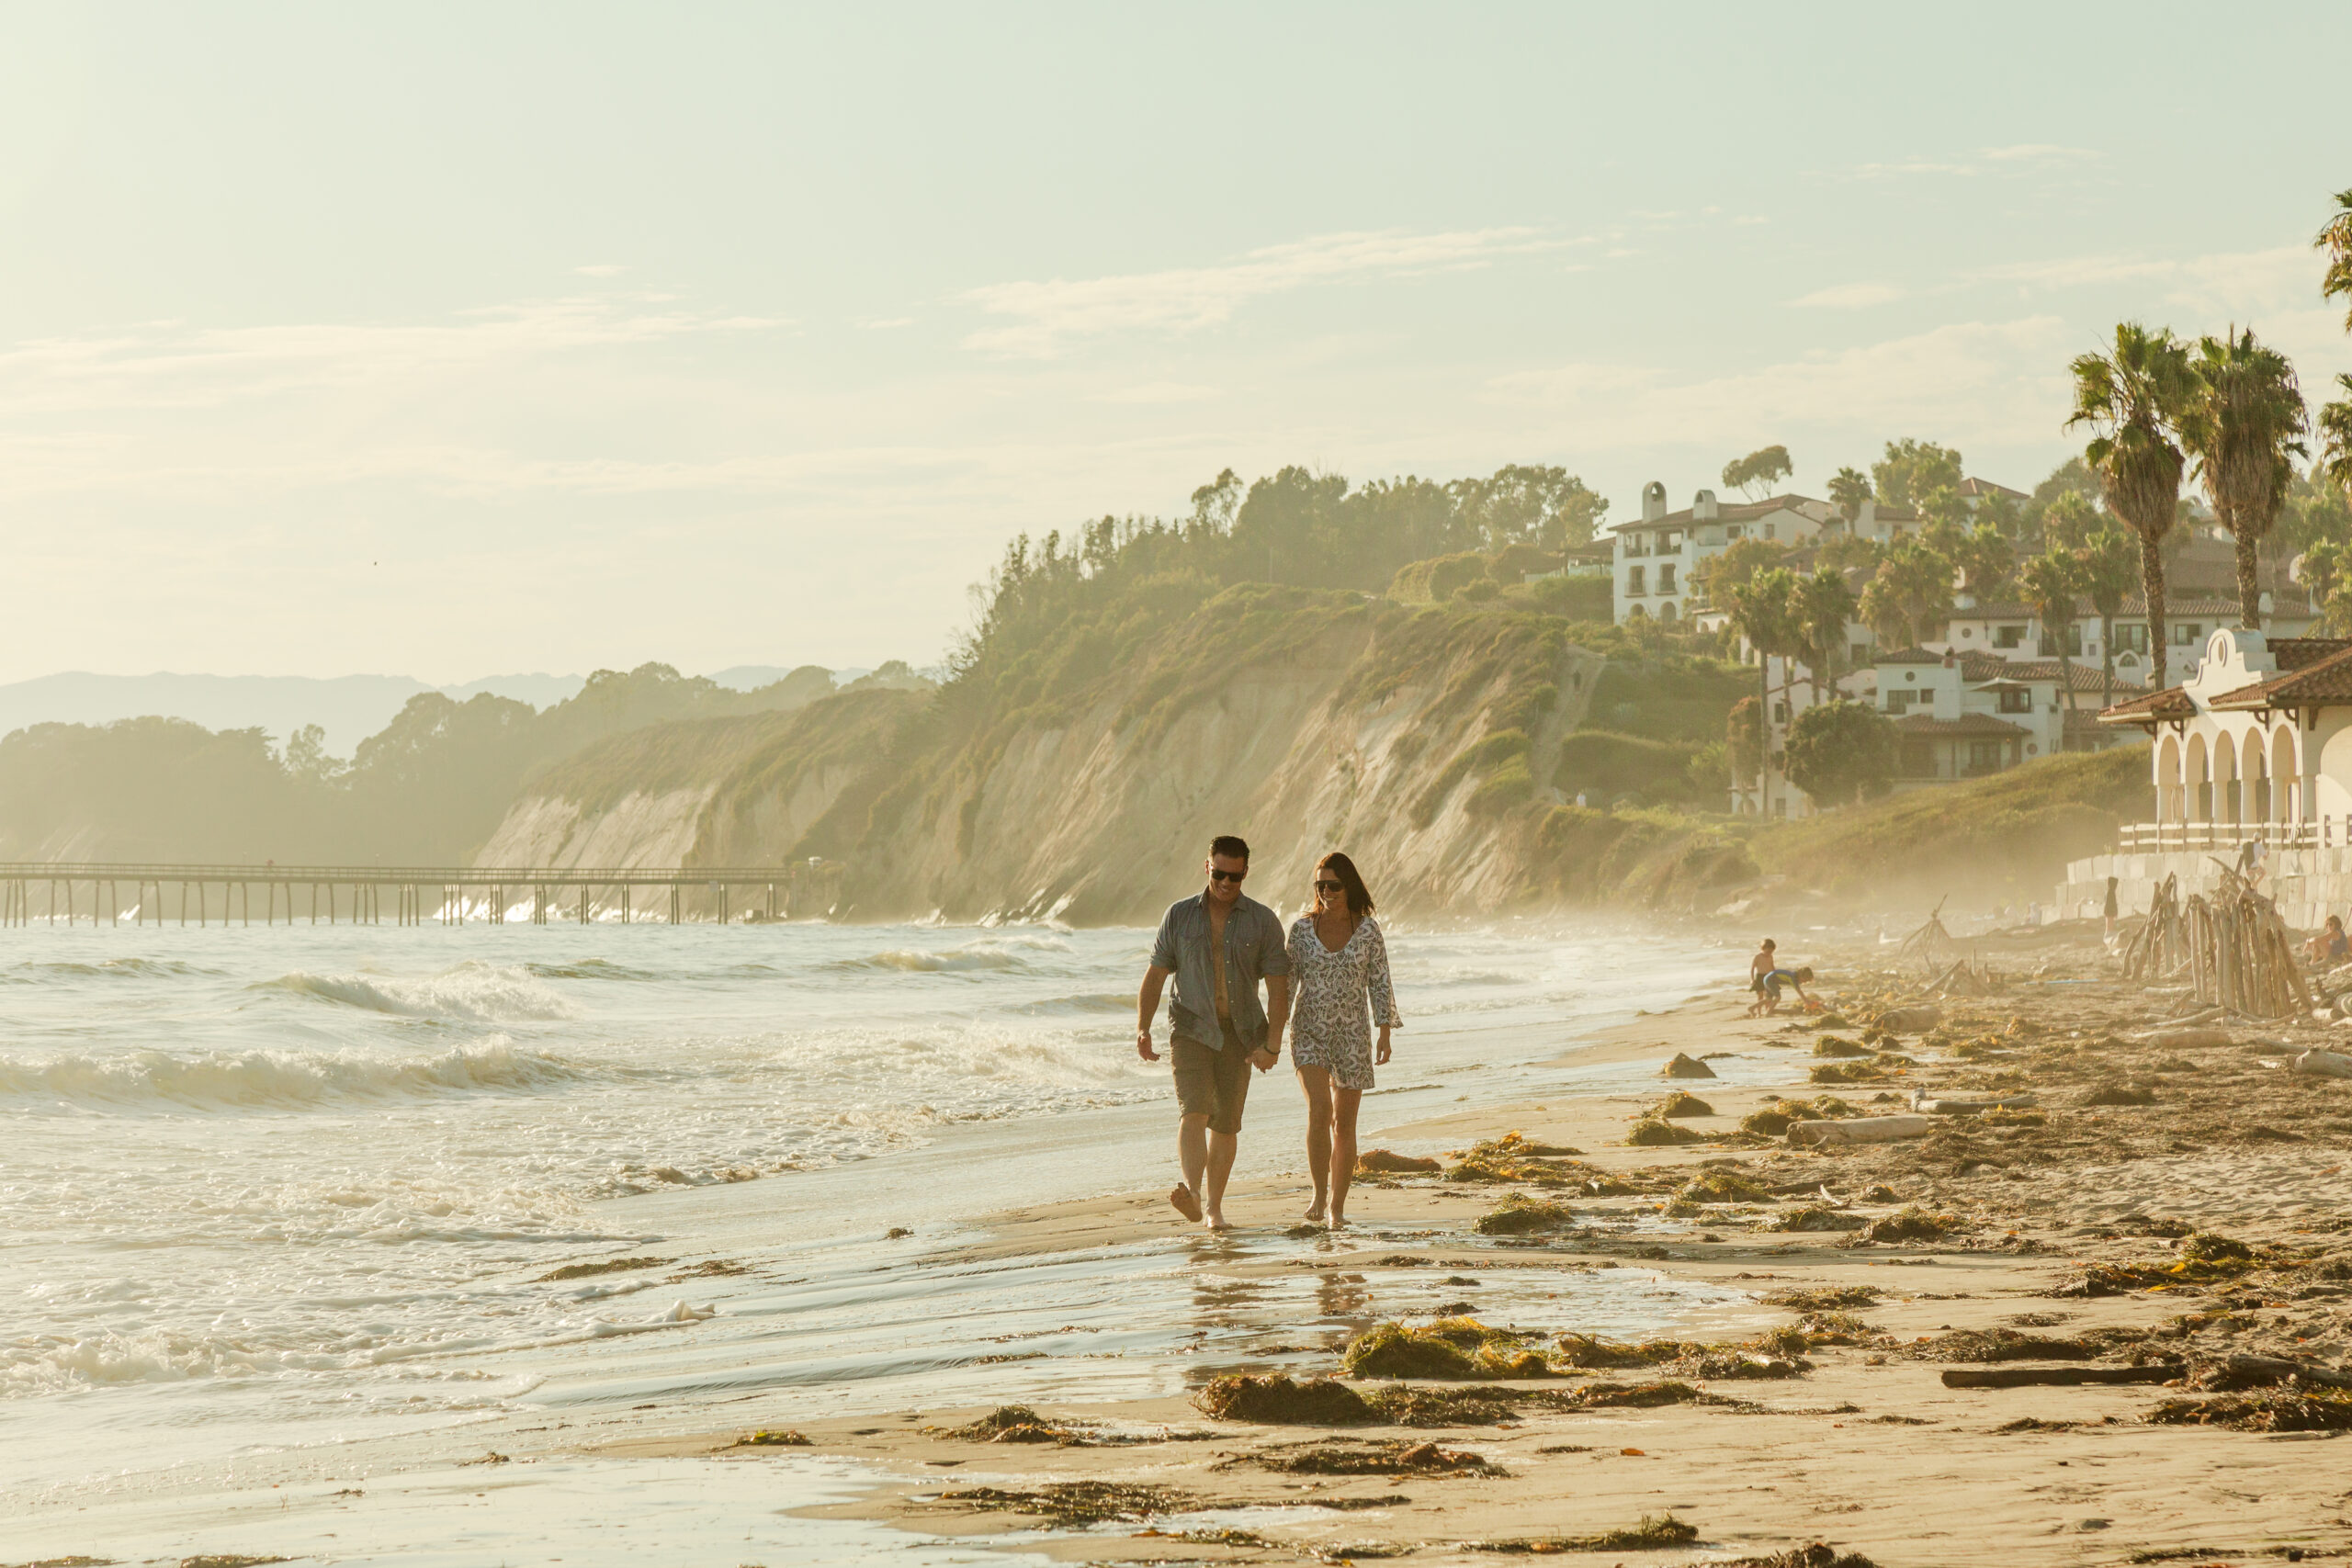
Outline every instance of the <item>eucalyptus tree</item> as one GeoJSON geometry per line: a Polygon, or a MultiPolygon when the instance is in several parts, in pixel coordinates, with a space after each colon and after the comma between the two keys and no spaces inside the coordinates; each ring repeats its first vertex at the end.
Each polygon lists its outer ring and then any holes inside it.
{"type": "Polygon", "coordinates": [[[2296,473],[2292,459],[2306,455],[2307,414],[2292,365],[2284,355],[2258,344],[2250,329],[2235,330],[2226,338],[2203,337],[2192,364],[2197,381],[2194,399],[2182,422],[2181,436],[2220,522],[2233,538],[2241,626],[2253,630],[2261,626],[2258,547],[2278,516],[2296,473]]]}
{"type": "Polygon", "coordinates": [[[1721,480],[1728,488],[1738,489],[1752,503],[1769,495],[1774,483],[1791,477],[1792,467],[1788,450],[1784,445],[1772,445],[1756,450],[1725,465],[1721,473],[1721,480]]]}
{"type": "Polygon", "coordinates": [[[2104,682],[2103,706],[2114,705],[2113,623],[2139,579],[2138,564],[2131,537],[2119,527],[2104,525],[2074,550],[2081,592],[2099,616],[2104,682]]]}
{"type": "Polygon", "coordinates": [[[2054,645],[2069,711],[2075,707],[2067,637],[2074,622],[2076,599],[2082,586],[2075,556],[2053,548],[2028,560],[2018,573],[2018,586],[2037,611],[2043,627],[2054,645]]]}
{"type": "Polygon", "coordinates": [[[2154,685],[2166,685],[2168,652],[2165,643],[2164,540],[2175,524],[2186,459],[2176,439],[2182,418],[2193,401],[2196,381],[2185,346],[2166,329],[2150,330],[2134,321],[2116,327],[2111,354],[2085,353],[2070,362],[2075,399],[2065,427],[2087,426],[2095,434],[2084,451],[2086,463],[2098,477],[2107,503],[2138,536],[2143,589],[2146,597],[2154,685]]]}

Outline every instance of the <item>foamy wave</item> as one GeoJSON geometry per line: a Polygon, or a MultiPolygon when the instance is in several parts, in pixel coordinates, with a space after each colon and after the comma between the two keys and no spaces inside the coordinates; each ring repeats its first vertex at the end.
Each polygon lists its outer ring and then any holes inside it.
{"type": "Polygon", "coordinates": [[[387,1366],[425,1356],[487,1347],[495,1341],[479,1336],[461,1336],[402,1342],[361,1333],[311,1347],[278,1347],[250,1339],[153,1330],[124,1334],[109,1332],[82,1337],[38,1337],[0,1349],[0,1393],[25,1396],[83,1388],[177,1382],[201,1378],[259,1376],[285,1372],[342,1371],[387,1366]]]}
{"type": "Polygon", "coordinates": [[[339,1099],[369,1099],[470,1091],[524,1091],[570,1082],[585,1076],[582,1070],[554,1055],[497,1041],[458,1047],[429,1057],[405,1060],[368,1054],[266,1050],[183,1055],[150,1049],[105,1057],[71,1054],[27,1061],[0,1062],[0,1098],[49,1098],[112,1104],[170,1103],[195,1106],[300,1107],[339,1099]]]}
{"type": "Polygon", "coordinates": [[[176,978],[196,976],[216,976],[224,972],[176,960],[122,957],[94,962],[51,961],[21,964],[0,975],[0,978],[22,984],[35,984],[55,980],[176,978]]]}
{"type": "Polygon", "coordinates": [[[886,968],[908,972],[966,972],[1027,968],[1035,953],[1068,953],[1069,943],[1055,938],[1023,935],[985,939],[945,950],[910,949],[891,950],[862,959],[843,961],[843,967],[886,968]]]}
{"type": "Polygon", "coordinates": [[[279,990],[372,1011],[407,1017],[480,1022],[538,1021],[566,1019],[574,1013],[565,999],[522,968],[469,960],[438,976],[421,980],[313,975],[299,970],[254,988],[279,990]]]}

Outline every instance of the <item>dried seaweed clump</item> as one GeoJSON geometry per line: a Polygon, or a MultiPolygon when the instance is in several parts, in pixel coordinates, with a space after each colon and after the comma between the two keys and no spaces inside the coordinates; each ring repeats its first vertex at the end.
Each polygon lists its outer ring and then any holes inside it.
{"type": "Polygon", "coordinates": [[[1871,1222],[1859,1232],[1855,1240],[1863,1243],[1893,1243],[1937,1240],[1968,1229],[1967,1222],[1954,1214],[1934,1213],[1913,1203],[1894,1213],[1871,1222]]]}
{"type": "Polygon", "coordinates": [[[1574,1212],[1563,1203],[1514,1194],[1474,1223],[1474,1231],[1487,1235],[1515,1235],[1569,1228],[1576,1224],[1574,1212]]]}
{"type": "Polygon", "coordinates": [[[2268,1390],[2199,1399],[2177,1399],[2162,1402],[2146,1417],[2151,1423],[2216,1426],[2236,1430],[2265,1432],[2352,1430],[2352,1394],[2335,1390],[2268,1390]]]}
{"type": "Polygon", "coordinates": [[[1804,1311],[1822,1312],[1868,1306],[1874,1303],[1883,1293],[1879,1287],[1868,1285],[1792,1288],[1768,1292],[1760,1298],[1765,1303],[1804,1311]]]}
{"type": "Polygon", "coordinates": [[[1596,1383],[1558,1396],[1562,1408],[1651,1408],[1678,1404],[1725,1404],[1732,1403],[1679,1380],[1664,1380],[1638,1384],[1596,1383]]]}
{"type": "Polygon", "coordinates": [[[1392,1322],[1377,1325],[1351,1343],[1342,1358],[1342,1368],[1353,1378],[1415,1378],[1453,1381],[1549,1375],[1552,1370],[1544,1357],[1529,1346],[1529,1337],[1512,1330],[1489,1328],[1470,1317],[1450,1317],[1416,1328],[1392,1322]]]}
{"type": "Polygon", "coordinates": [[[1398,1439],[1361,1439],[1346,1441],[1282,1445],[1236,1456],[1220,1462],[1216,1469],[1252,1468],[1290,1474],[1333,1475],[1416,1475],[1434,1478],[1501,1473],[1482,1455],[1471,1451],[1444,1449],[1434,1443],[1398,1439]]]}
{"type": "Polygon", "coordinates": [[[1498,1553],[1544,1554],[1667,1549],[1689,1545],[1698,1538],[1698,1529],[1670,1515],[1645,1516],[1637,1525],[1588,1535],[1512,1538],[1463,1542],[1466,1550],[1498,1553]]]}
{"type": "Polygon", "coordinates": [[[1766,1557],[1746,1557],[1716,1564],[1713,1568],[1878,1568],[1873,1561],[1860,1553],[1839,1551],[1824,1542],[1814,1542],[1766,1557]]]}
{"type": "Polygon", "coordinates": [[[1262,1376],[1233,1375],[1218,1378],[1206,1386],[1196,1398],[1200,1408],[1214,1417],[1264,1424],[1322,1426],[1375,1425],[1382,1416],[1354,1388],[1325,1378],[1300,1382],[1281,1374],[1262,1376]]]}
{"type": "Polygon", "coordinates": [[[1083,1434],[1050,1420],[1023,1404],[999,1406],[978,1420],[963,1427],[950,1429],[945,1435],[968,1440],[994,1443],[1054,1443],[1070,1447],[1085,1442],[1083,1434]]]}
{"type": "Polygon", "coordinates": [[[738,1438],[732,1447],[802,1447],[812,1446],[811,1439],[799,1431],[792,1429],[761,1429],[738,1438]]]}
{"type": "Polygon", "coordinates": [[[2109,1082],[2099,1086],[2082,1096],[2076,1103],[2085,1107],[2147,1106],[2156,1103],[2158,1098],[2154,1089],[2145,1085],[2128,1082],[2109,1082]]]}
{"type": "Polygon", "coordinates": [[[1695,1344],[1671,1340],[1657,1340],[1631,1344],[1573,1332],[1558,1335],[1556,1359],[1566,1366],[1581,1369],[1615,1370],[1652,1366],[1676,1359],[1702,1348],[1695,1344]]]}
{"type": "Polygon", "coordinates": [[[1797,1323],[1796,1331],[1803,1335],[1808,1347],[1874,1345],[1884,1338],[1883,1331],[1851,1314],[1837,1311],[1818,1311],[1805,1314],[1797,1323]]]}
{"type": "Polygon", "coordinates": [[[1066,1527],[1144,1518],[1154,1515],[1182,1512],[1193,1506],[1190,1495],[1168,1487],[1143,1483],[1085,1481],[1053,1483],[1030,1491],[986,1486],[943,1493],[933,1501],[989,1511],[1003,1511],[1040,1516],[1066,1527]]]}
{"type": "Polygon", "coordinates": [[[1645,1113],[1631,1124],[1624,1141],[1628,1146],[1668,1146],[1704,1141],[1704,1134],[1645,1113]]]}
{"type": "Polygon", "coordinates": [[[1902,1352],[1906,1358],[1949,1363],[1988,1363],[2018,1359],[2049,1359],[2077,1360],[2097,1359],[2102,1348],[2081,1339],[2029,1336],[2006,1327],[1988,1330],[1958,1330],[1905,1347],[1902,1352]]]}
{"type": "Polygon", "coordinates": [[[1712,1105],[1686,1090],[1677,1089],[1669,1094],[1647,1114],[1661,1119],[1712,1116],[1715,1113],[1712,1105]]]}
{"type": "Polygon", "coordinates": [[[1863,1114],[1844,1100],[1825,1094],[1810,1100],[1783,1098],[1745,1118],[1740,1124],[1741,1131],[1773,1137],[1783,1135],[1793,1122],[1810,1120],[1838,1120],[1855,1117],[1863,1114]]]}
{"type": "Polygon", "coordinates": [[[1810,1068],[1809,1082],[1818,1085],[1845,1085],[1865,1083],[1881,1083],[1888,1080],[1888,1072],[1874,1062],[1853,1061],[1824,1063],[1810,1068]]]}
{"type": "Polygon", "coordinates": [[[1762,1222],[1761,1228],[1778,1232],[1838,1232],[1860,1230],[1867,1223],[1863,1217],[1848,1211],[1833,1209],[1819,1205],[1805,1205],[1778,1213],[1762,1222]]]}
{"type": "Polygon", "coordinates": [[[2186,1236],[2172,1261],[2088,1265],[2079,1284],[2062,1286],[2055,1294],[2095,1296],[2111,1295],[2156,1285],[2209,1284],[2227,1281],[2261,1268],[2292,1268],[2299,1260],[2296,1257],[2273,1248],[2257,1249],[2233,1238],[2212,1233],[2196,1232],[2186,1236]]]}
{"type": "Polygon", "coordinates": [[[1870,1056],[1872,1053],[1870,1047],[1839,1036],[1824,1034],[1817,1039],[1813,1049],[1813,1055],[1826,1058],[1855,1058],[1870,1056]]]}
{"type": "Polygon", "coordinates": [[[1355,1169],[1359,1175],[1376,1175],[1439,1172],[1442,1168],[1442,1162],[1433,1157],[1403,1156],[1385,1148],[1377,1148],[1360,1154],[1355,1169]]]}
{"type": "Polygon", "coordinates": [[[1762,1202],[1770,1201],[1772,1193],[1764,1184],[1736,1170],[1717,1167],[1708,1169],[1685,1183],[1676,1193],[1678,1199],[1697,1202],[1762,1202]]]}
{"type": "Polygon", "coordinates": [[[1459,1156],[1458,1163],[1446,1173],[1449,1180],[1484,1182],[1521,1182],[1548,1186],[1569,1185],[1582,1179],[1582,1168],[1570,1168],[1548,1162],[1582,1152],[1575,1149],[1527,1140],[1520,1132],[1512,1131],[1497,1139],[1482,1141],[1459,1156]]]}
{"type": "Polygon", "coordinates": [[[1398,1382],[1376,1390],[1367,1397],[1387,1424],[1411,1427],[1436,1427],[1496,1424],[1515,1419],[1521,1391],[1489,1386],[1433,1388],[1398,1382]]]}

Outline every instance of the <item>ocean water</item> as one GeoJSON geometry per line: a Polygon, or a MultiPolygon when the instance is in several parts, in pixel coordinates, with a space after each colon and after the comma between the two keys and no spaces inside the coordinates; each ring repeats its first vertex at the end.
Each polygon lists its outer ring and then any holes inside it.
{"type": "MultiPolygon", "coordinates": [[[[899,1398],[910,1379],[936,1404],[960,1368],[972,1393],[1009,1371],[1079,1397],[1170,1386],[1148,1335],[1113,1358],[1092,1338],[1149,1292],[1197,1305],[1198,1239],[1153,1231],[1049,1271],[922,1258],[989,1208],[1164,1182],[1170,1106],[1166,1068],[1134,1057],[1130,1019],[1149,932],[1017,928],[471,924],[466,927],[40,928],[0,931],[0,1494],[24,1500],[119,1478],[193,1472],[540,1414],[658,1407],[681,1428],[748,1399],[756,1414],[899,1398]],[[565,1265],[642,1254],[662,1268],[549,1280],[565,1265]]],[[[1406,1027],[1366,1128],[1562,1081],[1541,1066],[1596,1025],[1676,1001],[1737,958],[1616,923],[1390,932],[1406,1027]]],[[[1305,1278],[1185,1330],[1242,1353],[1269,1325],[1349,1322],[1359,1286],[1305,1278]]],[[[1627,1325],[1721,1305],[1633,1278],[1548,1291],[1627,1325]]],[[[1281,1074],[1256,1092],[1243,1173],[1296,1165],[1295,1091],[1281,1074]]],[[[1312,1247],[1273,1236],[1238,1246],[1312,1247]]]]}

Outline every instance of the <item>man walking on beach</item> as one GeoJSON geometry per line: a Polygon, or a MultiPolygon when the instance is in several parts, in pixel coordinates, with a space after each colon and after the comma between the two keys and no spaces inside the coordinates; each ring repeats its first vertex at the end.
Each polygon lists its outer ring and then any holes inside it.
{"type": "Polygon", "coordinates": [[[1281,920],[1269,908],[1243,896],[1240,886],[1249,870],[1250,848],[1238,836],[1220,835],[1210,845],[1204,891],[1170,906],[1161,920],[1138,998],[1137,1054],[1154,1062],[1153,1026],[1166,982],[1175,976],[1170,1051],[1180,1113],[1180,1161],[1184,1181],[1170,1193],[1170,1202],[1187,1219],[1226,1231],[1221,1201],[1234,1161],[1251,1066],[1263,1072],[1275,1066],[1289,1011],[1289,964],[1281,920]],[[1260,979],[1266,983],[1266,1005],[1259,1003],[1260,979]]]}

